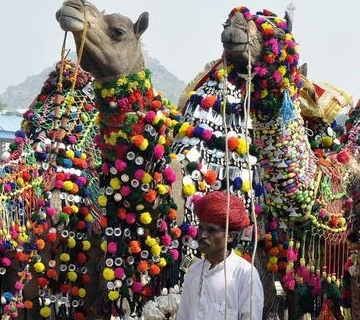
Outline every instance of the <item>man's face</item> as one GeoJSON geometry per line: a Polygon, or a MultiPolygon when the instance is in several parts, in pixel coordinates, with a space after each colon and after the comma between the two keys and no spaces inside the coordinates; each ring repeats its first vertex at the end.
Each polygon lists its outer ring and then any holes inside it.
{"type": "Polygon", "coordinates": [[[230,233],[228,239],[226,239],[225,234],[225,229],[222,227],[212,223],[204,222],[200,222],[198,229],[198,240],[199,248],[200,252],[208,256],[210,256],[224,252],[225,247],[227,246],[227,242],[232,241],[232,237],[230,233]]]}

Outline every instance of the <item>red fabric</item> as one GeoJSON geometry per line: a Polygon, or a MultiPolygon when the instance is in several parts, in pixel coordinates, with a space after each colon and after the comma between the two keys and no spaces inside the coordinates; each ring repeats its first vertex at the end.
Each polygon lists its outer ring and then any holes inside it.
{"type": "MultiPolygon", "coordinates": [[[[226,226],[227,204],[227,193],[218,191],[214,191],[207,194],[196,202],[194,207],[195,213],[201,222],[206,222],[211,223],[225,227],[226,226]]],[[[242,199],[234,195],[230,195],[229,222],[229,230],[240,230],[250,225],[250,221],[246,213],[244,204],[242,199]]]]}

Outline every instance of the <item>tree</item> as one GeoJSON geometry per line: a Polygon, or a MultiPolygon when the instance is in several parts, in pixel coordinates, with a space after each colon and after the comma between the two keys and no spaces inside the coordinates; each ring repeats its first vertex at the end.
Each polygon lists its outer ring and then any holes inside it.
{"type": "Polygon", "coordinates": [[[5,110],[8,108],[7,104],[4,102],[0,100],[0,111],[5,110]]]}

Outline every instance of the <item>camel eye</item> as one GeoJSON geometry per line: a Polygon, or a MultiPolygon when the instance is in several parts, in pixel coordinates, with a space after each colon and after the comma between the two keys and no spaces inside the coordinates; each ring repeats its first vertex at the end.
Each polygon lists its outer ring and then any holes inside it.
{"type": "Polygon", "coordinates": [[[118,28],[113,28],[111,31],[113,37],[116,38],[121,38],[125,33],[122,29],[118,28]]]}

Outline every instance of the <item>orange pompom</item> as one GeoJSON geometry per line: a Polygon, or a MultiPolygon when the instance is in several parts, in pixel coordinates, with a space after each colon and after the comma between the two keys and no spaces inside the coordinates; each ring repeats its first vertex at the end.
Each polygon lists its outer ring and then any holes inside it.
{"type": "Polygon", "coordinates": [[[173,233],[175,238],[179,238],[181,235],[181,229],[177,228],[178,227],[173,227],[171,230],[172,234],[173,233]]]}
{"type": "Polygon", "coordinates": [[[25,300],[27,301],[24,301],[24,308],[28,310],[33,308],[33,302],[29,300],[25,300]]]}
{"type": "Polygon", "coordinates": [[[171,208],[170,208],[168,216],[169,219],[172,220],[176,219],[177,213],[177,211],[175,209],[171,208]]]}
{"type": "Polygon", "coordinates": [[[38,250],[43,250],[45,246],[45,243],[43,239],[38,239],[36,242],[36,243],[38,250]]]}
{"type": "Polygon", "coordinates": [[[267,241],[265,244],[265,248],[269,250],[270,250],[270,247],[271,249],[273,245],[272,241],[267,241]]]}
{"type": "Polygon", "coordinates": [[[47,277],[53,279],[57,278],[58,274],[57,274],[56,270],[52,269],[48,269],[46,273],[47,277]]]}
{"type": "Polygon", "coordinates": [[[158,183],[159,182],[162,180],[162,174],[158,172],[154,172],[153,175],[153,180],[158,183]]]}
{"type": "Polygon", "coordinates": [[[267,270],[273,273],[276,273],[278,270],[278,265],[274,263],[272,264],[270,264],[270,268],[271,269],[267,270]]]}
{"type": "Polygon", "coordinates": [[[212,185],[215,183],[217,175],[215,171],[212,170],[208,170],[205,174],[205,176],[204,177],[207,184],[212,185]]]}
{"type": "Polygon", "coordinates": [[[127,213],[125,208],[119,208],[117,212],[117,217],[121,220],[126,220],[127,213]]]}
{"type": "Polygon", "coordinates": [[[133,144],[137,147],[141,147],[140,146],[143,142],[144,141],[144,137],[141,135],[135,135],[137,136],[133,136],[132,139],[133,144]]]}
{"type": "Polygon", "coordinates": [[[230,137],[228,140],[228,146],[229,150],[234,151],[237,149],[238,143],[238,138],[236,137],[230,137]]]}
{"type": "Polygon", "coordinates": [[[278,264],[278,266],[279,270],[283,271],[286,270],[287,266],[287,262],[285,261],[280,261],[278,264]]]}
{"type": "Polygon", "coordinates": [[[161,271],[159,266],[154,264],[150,266],[149,271],[150,275],[155,276],[159,274],[160,272],[161,271]]]}
{"type": "Polygon", "coordinates": [[[148,262],[146,260],[142,260],[138,263],[137,270],[141,273],[145,273],[147,271],[148,267],[148,262]]]}
{"type": "Polygon", "coordinates": [[[271,241],[272,239],[272,235],[268,233],[267,234],[266,233],[264,237],[265,241],[271,241]]]}
{"type": "Polygon", "coordinates": [[[101,216],[99,222],[99,223],[101,227],[106,228],[107,226],[107,218],[103,216],[101,216]]]}
{"type": "Polygon", "coordinates": [[[269,255],[273,256],[277,256],[279,252],[279,249],[276,247],[272,247],[269,251],[269,255]]]}
{"type": "Polygon", "coordinates": [[[144,199],[148,202],[151,203],[156,199],[157,193],[156,194],[155,190],[151,189],[144,195],[144,199]]]}

